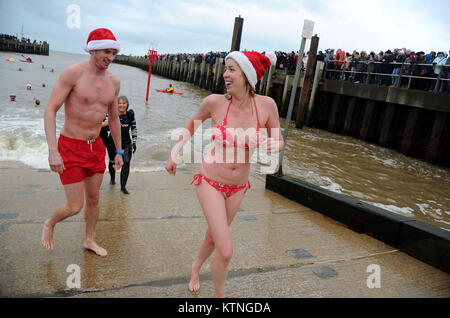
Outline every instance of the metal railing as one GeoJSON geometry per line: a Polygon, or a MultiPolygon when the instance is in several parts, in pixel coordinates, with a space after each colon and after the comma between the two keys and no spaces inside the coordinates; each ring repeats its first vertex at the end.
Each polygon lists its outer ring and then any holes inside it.
{"type": "Polygon", "coordinates": [[[441,88],[441,83],[447,82],[447,85],[450,85],[450,79],[444,77],[450,70],[450,65],[440,65],[440,72],[437,77],[427,76],[421,76],[411,75],[414,67],[426,67],[430,68],[430,75],[434,74],[434,64],[408,63],[401,63],[395,62],[391,63],[387,63],[376,61],[354,61],[328,60],[325,64],[324,77],[329,79],[349,81],[376,85],[380,85],[387,80],[381,80],[386,77],[390,78],[388,83],[397,87],[401,87],[404,78],[408,78],[407,89],[411,88],[412,79],[416,79],[426,81],[435,81],[434,87],[433,89],[431,84],[429,85],[430,91],[439,92],[443,86],[441,88]],[[369,70],[363,72],[354,70],[351,69],[354,64],[364,64],[368,68],[370,64],[393,65],[394,69],[391,73],[370,72],[369,70]],[[394,73],[395,69],[400,69],[398,72],[394,73]],[[339,69],[330,68],[330,66],[336,67],[339,69]],[[335,62],[340,64],[342,65],[335,65],[335,62]],[[348,64],[350,64],[350,70],[348,68],[348,64]],[[392,79],[395,77],[395,81],[392,79]]]}

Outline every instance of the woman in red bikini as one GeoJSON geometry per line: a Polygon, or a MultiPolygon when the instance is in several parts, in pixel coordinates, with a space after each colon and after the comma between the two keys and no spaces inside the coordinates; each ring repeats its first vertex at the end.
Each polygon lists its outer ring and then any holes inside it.
{"type": "Polygon", "coordinates": [[[202,265],[215,250],[215,256],[212,262],[212,279],[215,289],[215,297],[224,297],[224,286],[228,272],[228,265],[232,257],[233,249],[230,231],[230,225],[239,207],[246,192],[250,187],[249,177],[250,169],[250,159],[255,149],[260,146],[269,153],[279,152],[283,145],[283,140],[280,130],[278,110],[276,104],[272,98],[255,94],[255,84],[265,74],[265,70],[277,61],[273,53],[270,58],[257,52],[235,51],[226,56],[225,71],[223,75],[226,87],[226,95],[211,94],[202,101],[198,110],[187,123],[184,130],[177,143],[173,148],[165,167],[170,174],[175,175],[177,165],[176,160],[178,153],[194,133],[198,125],[194,126],[195,121],[203,122],[210,117],[214,128],[212,147],[204,159],[199,172],[194,178],[197,195],[208,225],[204,239],[201,245],[196,259],[192,265],[191,277],[188,289],[192,292],[196,292],[200,289],[199,274],[202,265]],[[262,128],[266,128],[268,138],[263,137],[262,128]]]}

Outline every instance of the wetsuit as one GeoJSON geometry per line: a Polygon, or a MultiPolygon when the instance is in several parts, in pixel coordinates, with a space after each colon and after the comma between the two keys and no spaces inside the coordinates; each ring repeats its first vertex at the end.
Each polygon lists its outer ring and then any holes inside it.
{"type": "MultiPolygon", "coordinates": [[[[133,109],[128,109],[126,114],[123,115],[119,114],[121,125],[121,129],[122,149],[124,150],[123,159],[124,164],[121,169],[120,181],[121,183],[121,191],[125,193],[129,193],[126,189],[126,185],[129,174],[130,164],[132,154],[136,149],[137,134],[137,130],[135,116],[133,109]],[[131,139],[129,133],[130,129],[132,134],[131,139]]],[[[113,167],[116,149],[111,135],[110,133],[107,143],[107,147],[108,153],[110,160],[108,167],[111,178],[110,184],[115,184],[115,171],[113,167]]]]}

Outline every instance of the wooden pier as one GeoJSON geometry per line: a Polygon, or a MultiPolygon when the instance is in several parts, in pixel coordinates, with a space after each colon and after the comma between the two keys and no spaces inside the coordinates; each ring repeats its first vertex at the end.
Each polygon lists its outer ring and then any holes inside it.
{"type": "Polygon", "coordinates": [[[49,44],[45,41],[37,43],[37,42],[28,43],[23,41],[2,39],[0,37],[0,51],[4,51],[22,53],[28,54],[45,55],[49,56],[49,44]]]}

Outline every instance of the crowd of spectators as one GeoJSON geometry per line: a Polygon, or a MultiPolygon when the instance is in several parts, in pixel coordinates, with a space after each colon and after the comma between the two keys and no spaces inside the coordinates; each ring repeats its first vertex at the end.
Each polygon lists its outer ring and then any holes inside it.
{"type": "MultiPolygon", "coordinates": [[[[24,43],[37,43],[37,41],[35,39],[33,42],[28,38],[23,37],[19,40],[20,39],[16,36],[5,34],[0,34],[0,39],[2,40],[6,40],[19,41],[24,43]]],[[[39,44],[42,44],[42,41],[40,41],[39,44]]]]}
{"type": "MultiPolygon", "coordinates": [[[[426,55],[424,51],[416,52],[405,48],[391,50],[367,53],[366,51],[359,52],[354,50],[351,54],[342,50],[327,49],[325,52],[319,51],[316,59],[326,62],[325,78],[334,79],[376,85],[417,89],[429,91],[435,90],[450,93],[450,60],[445,52],[431,52],[426,55]],[[439,77],[439,87],[435,86],[439,77]]],[[[204,62],[214,65],[217,58],[224,58],[228,52],[211,52],[204,54],[189,54],[183,53],[158,55],[159,60],[191,61],[192,59],[198,64],[204,62]]],[[[277,58],[276,69],[288,74],[294,74],[298,60],[298,53],[293,51],[289,52],[275,51],[277,58]]],[[[309,52],[303,55],[301,69],[305,70],[309,52]]]]}
{"type": "Polygon", "coordinates": [[[17,40],[19,39],[15,36],[10,35],[6,34],[0,34],[0,39],[5,40],[17,40]]]}
{"type": "Polygon", "coordinates": [[[275,51],[275,53],[277,57],[276,69],[283,70],[288,74],[294,74],[295,72],[296,67],[298,59],[298,53],[297,53],[293,51],[289,53],[284,52],[280,51],[275,51]]]}
{"type": "MultiPolygon", "coordinates": [[[[205,54],[198,53],[190,54],[186,53],[168,54],[158,54],[158,60],[180,61],[189,62],[192,60],[194,60],[196,64],[201,64],[204,60],[208,64],[214,65],[217,58],[224,58],[228,52],[213,52],[211,51],[205,54]]],[[[146,54],[143,58],[147,58],[146,54]]]]}
{"type": "Polygon", "coordinates": [[[383,51],[376,53],[372,51],[368,54],[364,51],[359,52],[355,50],[351,54],[340,49],[335,52],[334,49],[329,49],[324,52],[318,51],[317,59],[326,62],[326,78],[350,81],[357,83],[366,83],[376,85],[382,85],[394,87],[410,88],[429,91],[435,90],[450,93],[450,84],[448,80],[450,77],[450,60],[447,53],[443,52],[437,52],[432,51],[427,54],[423,51],[415,52],[405,48],[383,51]],[[437,86],[438,82],[439,77],[439,86],[437,86]]]}

